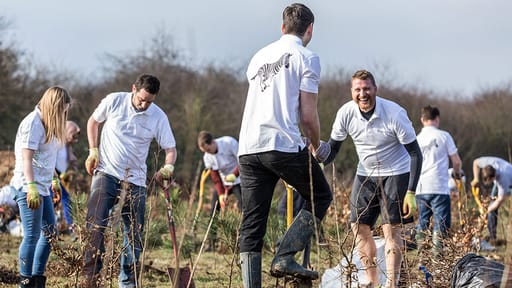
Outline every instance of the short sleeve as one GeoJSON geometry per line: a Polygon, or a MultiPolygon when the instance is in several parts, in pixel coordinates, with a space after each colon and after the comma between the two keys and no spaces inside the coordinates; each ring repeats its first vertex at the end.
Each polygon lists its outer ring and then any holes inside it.
{"type": "Polygon", "coordinates": [[[344,123],[343,119],[343,115],[342,106],[338,111],[336,115],[336,117],[332,127],[330,138],[336,141],[344,141],[347,137],[346,123],[344,123]]]}
{"type": "Polygon", "coordinates": [[[416,134],[411,122],[407,115],[406,111],[404,109],[400,109],[396,117],[397,117],[395,123],[395,132],[400,143],[404,145],[412,143],[416,138],[416,134]]]}
{"type": "Polygon", "coordinates": [[[103,98],[98,106],[97,106],[92,115],[93,118],[100,123],[105,121],[108,117],[111,106],[115,96],[116,95],[112,93],[103,98]]]}
{"type": "Polygon", "coordinates": [[[300,90],[311,93],[318,93],[318,89],[320,78],[320,74],[321,70],[320,61],[319,57],[314,54],[313,55],[305,59],[305,66],[300,85],[300,90]]]}

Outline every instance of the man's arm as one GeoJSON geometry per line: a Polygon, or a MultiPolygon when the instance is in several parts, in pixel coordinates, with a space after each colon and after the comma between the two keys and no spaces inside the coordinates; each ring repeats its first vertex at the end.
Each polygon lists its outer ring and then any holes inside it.
{"type": "Polygon", "coordinates": [[[453,174],[461,176],[461,174],[462,162],[458,153],[454,153],[456,154],[450,155],[450,159],[453,167],[453,174]]]}
{"type": "Polygon", "coordinates": [[[165,164],[169,164],[174,165],[176,161],[177,157],[177,151],[175,147],[173,147],[171,148],[165,149],[165,164]]]}
{"type": "Polygon", "coordinates": [[[423,159],[421,150],[417,141],[418,140],[414,140],[414,141],[408,144],[404,145],[411,158],[410,171],[410,175],[408,187],[408,192],[416,193],[415,192],[418,183],[421,172],[422,163],[423,159]]]}
{"type": "Polygon", "coordinates": [[[300,91],[300,118],[301,126],[306,137],[309,138],[312,145],[315,150],[319,147],[320,143],[320,125],[318,113],[317,108],[317,102],[318,94],[302,91],[300,91]]]}
{"type": "Polygon", "coordinates": [[[503,195],[498,195],[495,201],[494,201],[489,205],[486,213],[489,213],[499,208],[506,199],[507,196],[503,195]]]}
{"type": "Polygon", "coordinates": [[[473,161],[473,179],[471,182],[471,186],[476,187],[478,186],[479,180],[480,168],[478,162],[478,158],[473,161]]]}
{"type": "Polygon", "coordinates": [[[334,160],[342,145],[343,141],[337,141],[331,138],[330,138],[328,142],[331,148],[330,153],[326,160],[322,163],[325,165],[327,165],[329,164],[334,160]]]}
{"type": "Polygon", "coordinates": [[[86,170],[89,175],[93,175],[93,173],[97,166],[99,161],[98,142],[98,138],[100,122],[96,121],[92,115],[88,120],[87,127],[87,134],[89,145],[89,155],[85,162],[85,166],[86,170]]]}
{"type": "Polygon", "coordinates": [[[98,146],[98,141],[99,127],[101,123],[95,120],[93,116],[91,116],[88,121],[87,124],[87,135],[89,146],[89,148],[97,148],[98,146]]]}

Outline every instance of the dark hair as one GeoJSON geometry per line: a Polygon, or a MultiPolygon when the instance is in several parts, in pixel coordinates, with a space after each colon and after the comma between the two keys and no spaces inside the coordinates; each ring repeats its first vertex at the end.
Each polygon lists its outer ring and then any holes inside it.
{"type": "Polygon", "coordinates": [[[303,4],[299,3],[294,3],[284,9],[283,16],[284,34],[294,34],[301,37],[304,35],[309,25],[314,22],[314,16],[312,12],[308,7],[303,4]]]}
{"type": "Polygon", "coordinates": [[[369,71],[365,70],[359,70],[355,72],[352,77],[352,80],[356,79],[365,80],[370,80],[374,86],[376,86],[376,82],[374,77],[369,71]]]}
{"type": "Polygon", "coordinates": [[[198,143],[199,147],[201,147],[206,144],[206,145],[210,145],[213,142],[214,138],[212,134],[210,132],[206,131],[200,131],[198,135],[198,143]]]}
{"type": "Polygon", "coordinates": [[[143,74],[139,76],[138,77],[134,84],[138,92],[142,89],[145,89],[148,93],[153,94],[158,94],[160,87],[160,82],[157,77],[147,74],[143,74]]]}
{"type": "Polygon", "coordinates": [[[482,170],[482,180],[485,182],[487,182],[491,180],[491,179],[496,177],[496,170],[493,166],[489,165],[486,165],[482,170]]]}
{"type": "Polygon", "coordinates": [[[434,120],[438,117],[440,116],[440,112],[438,108],[430,105],[423,107],[421,111],[421,118],[425,120],[434,120]]]}

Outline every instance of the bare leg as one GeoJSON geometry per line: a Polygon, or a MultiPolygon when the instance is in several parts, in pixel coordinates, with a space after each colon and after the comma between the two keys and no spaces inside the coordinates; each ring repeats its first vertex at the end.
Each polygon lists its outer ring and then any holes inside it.
{"type": "Polygon", "coordinates": [[[401,235],[401,228],[400,224],[382,224],[385,240],[385,248],[386,270],[387,281],[385,287],[397,287],[399,278],[400,270],[402,259],[403,241],[401,235]]]}
{"type": "Polygon", "coordinates": [[[358,249],[361,261],[366,271],[367,278],[374,287],[377,287],[379,283],[376,265],[376,245],[371,232],[370,226],[365,224],[360,224],[352,223],[352,230],[356,238],[357,249],[358,249]]]}

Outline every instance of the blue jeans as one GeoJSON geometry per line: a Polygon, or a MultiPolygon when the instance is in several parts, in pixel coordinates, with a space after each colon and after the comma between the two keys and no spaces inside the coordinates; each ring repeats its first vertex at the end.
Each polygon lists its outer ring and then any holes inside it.
{"type": "Polygon", "coordinates": [[[15,199],[18,204],[23,228],[23,239],[19,248],[19,255],[20,275],[30,277],[36,275],[44,275],[50,252],[50,239],[56,236],[55,217],[52,200],[51,196],[41,196],[42,201],[40,207],[34,210],[28,208],[27,201],[27,193],[19,190],[16,191],[15,199]]]}
{"type": "MultiPolygon", "coordinates": [[[[89,279],[97,278],[103,265],[101,258],[105,251],[104,240],[104,230],[109,224],[109,220],[117,220],[111,217],[110,212],[117,202],[120,195],[122,181],[110,175],[97,171],[92,179],[91,188],[91,192],[88,201],[88,207],[86,219],[86,229],[90,234],[84,257],[84,266],[82,272],[83,276],[89,279]]],[[[121,252],[119,282],[119,287],[135,287],[136,280],[139,270],[138,264],[140,255],[143,248],[143,241],[142,236],[144,221],[146,193],[146,188],[128,183],[128,187],[124,204],[121,211],[121,215],[123,227],[123,248],[121,252]]]]}
{"type": "MultiPolygon", "coordinates": [[[[488,222],[487,226],[489,233],[489,238],[493,240],[496,240],[497,238],[497,233],[498,213],[498,209],[497,209],[487,214],[489,215],[487,217],[488,222]]],[[[491,203],[490,206],[492,203],[491,201],[491,203]]]]}
{"type": "Polygon", "coordinates": [[[433,232],[440,232],[444,239],[447,235],[448,230],[451,226],[451,203],[449,195],[433,194],[423,194],[421,195],[416,195],[416,199],[419,212],[419,222],[417,227],[418,231],[425,231],[429,229],[430,223],[430,219],[433,215],[433,232]]]}

